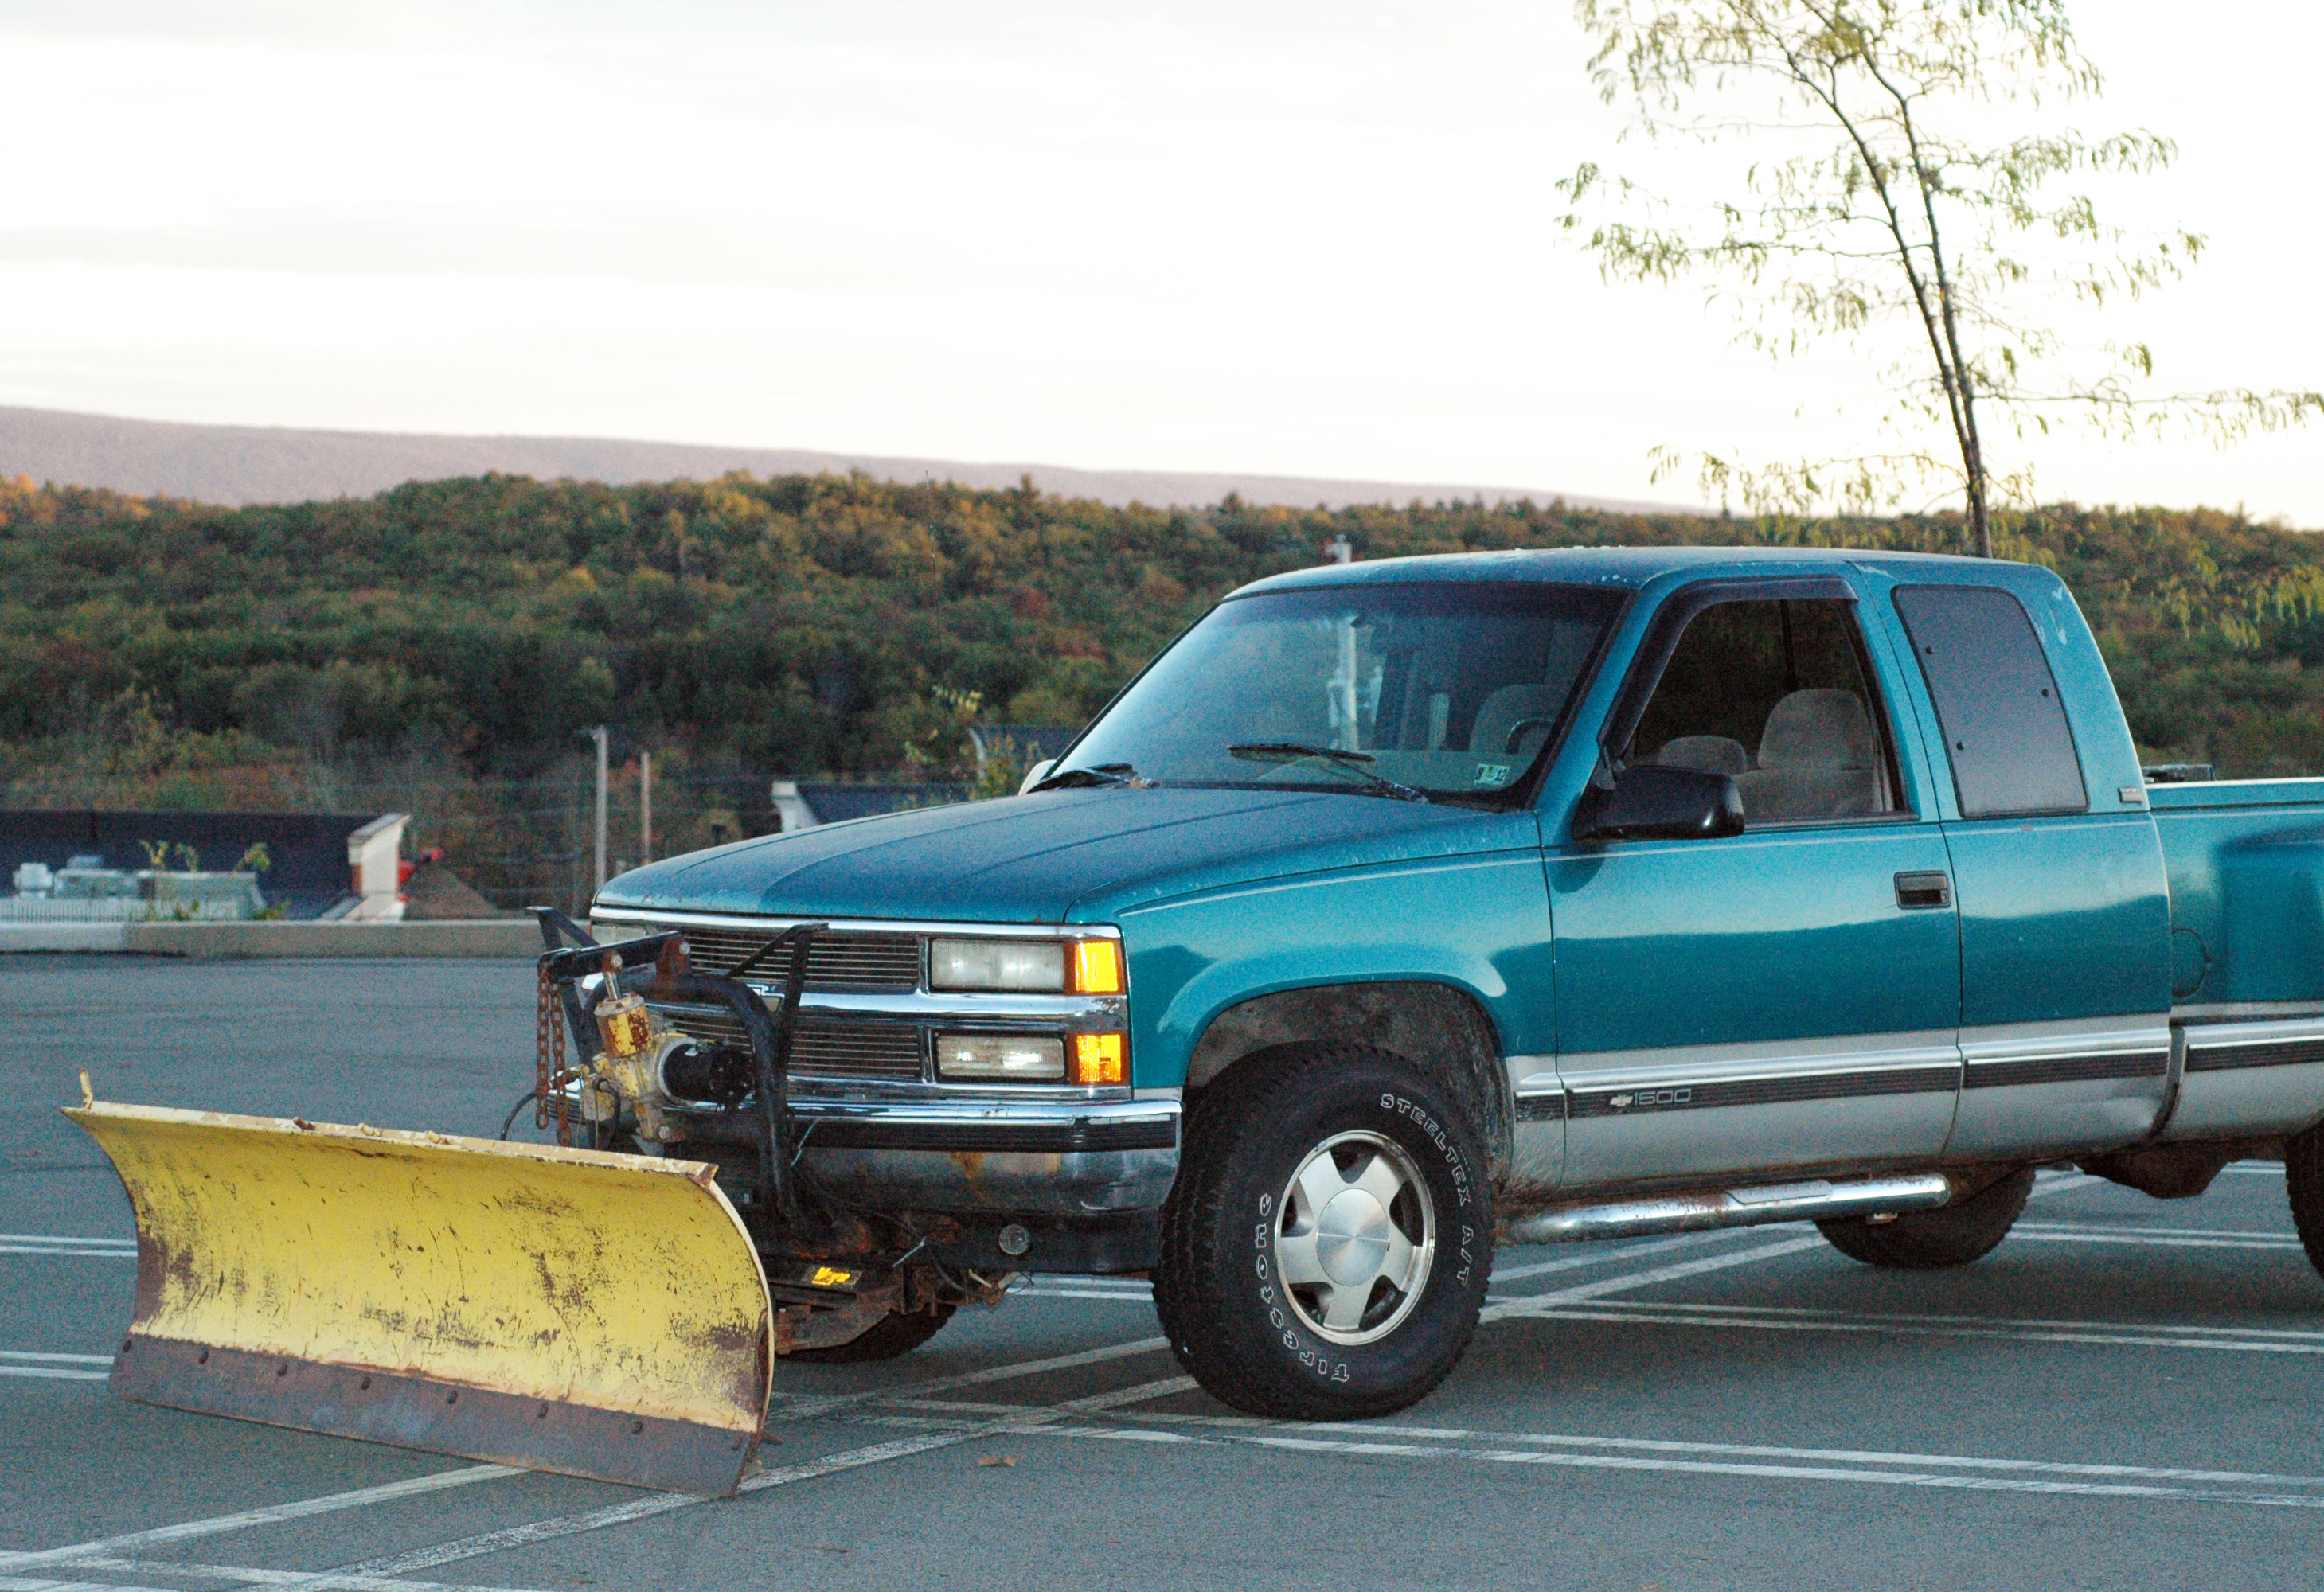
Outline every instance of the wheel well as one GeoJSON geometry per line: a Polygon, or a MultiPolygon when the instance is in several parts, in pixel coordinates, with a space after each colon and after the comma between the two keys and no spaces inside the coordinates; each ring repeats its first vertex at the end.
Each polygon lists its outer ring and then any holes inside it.
{"type": "Polygon", "coordinates": [[[1185,1087],[1191,1094],[1259,1052],[1290,1043],[1330,1043],[1360,1045],[1395,1055],[1443,1088],[1468,1111],[1489,1148],[1494,1182],[1505,1180],[1512,1155],[1513,1104],[1496,1030],[1475,999],[1447,985],[1423,980],[1318,986],[1259,997],[1228,1008],[1213,1018],[1194,1047],[1185,1087]]]}

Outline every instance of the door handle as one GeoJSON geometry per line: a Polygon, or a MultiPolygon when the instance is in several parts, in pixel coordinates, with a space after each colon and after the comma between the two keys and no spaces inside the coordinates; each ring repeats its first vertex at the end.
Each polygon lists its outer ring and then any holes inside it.
{"type": "Polygon", "coordinates": [[[1941,870],[1897,872],[1894,877],[1895,897],[1899,907],[1909,910],[1943,908],[1952,905],[1950,880],[1948,874],[1941,870]]]}

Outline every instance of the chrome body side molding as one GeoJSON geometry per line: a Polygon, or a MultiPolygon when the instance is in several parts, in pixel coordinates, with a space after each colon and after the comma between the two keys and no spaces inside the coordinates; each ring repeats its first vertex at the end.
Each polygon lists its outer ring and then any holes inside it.
{"type": "Polygon", "coordinates": [[[1575,1188],[1685,1178],[1708,1181],[1793,1167],[1935,1161],[1952,1121],[1960,1065],[1950,1029],[1563,1054],[1557,1060],[1566,1116],[1562,1187],[1575,1188]]]}

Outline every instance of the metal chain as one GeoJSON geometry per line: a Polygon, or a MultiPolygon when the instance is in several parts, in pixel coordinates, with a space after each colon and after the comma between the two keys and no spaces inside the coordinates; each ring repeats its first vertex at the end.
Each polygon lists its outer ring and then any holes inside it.
{"type": "Polygon", "coordinates": [[[536,1127],[549,1127],[553,1108],[558,1144],[569,1146],[573,1137],[565,1087],[572,1081],[567,1065],[566,1035],[554,980],[545,962],[540,968],[539,979],[536,1034],[536,1127]]]}

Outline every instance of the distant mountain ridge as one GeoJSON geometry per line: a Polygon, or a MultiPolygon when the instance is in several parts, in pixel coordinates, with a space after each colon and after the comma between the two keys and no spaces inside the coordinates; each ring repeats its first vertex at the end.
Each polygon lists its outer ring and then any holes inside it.
{"type": "Polygon", "coordinates": [[[0,405],[0,480],[27,474],[37,483],[100,487],[142,495],[161,494],[231,506],[369,496],[407,482],[499,473],[607,483],[708,479],[740,469],[760,476],[862,471],[876,478],[908,483],[947,480],[977,488],[1010,488],[1028,474],[1043,492],[1122,506],[1134,501],[1158,507],[1214,503],[1235,492],[1250,504],[1306,508],[1449,501],[1499,502],[1524,499],[1629,512],[1696,512],[1683,507],[1580,496],[1547,490],[1469,484],[1336,480],[1250,474],[1080,469],[1044,465],[973,463],[802,450],[679,444],[607,438],[394,433],[164,422],[0,405]]]}

